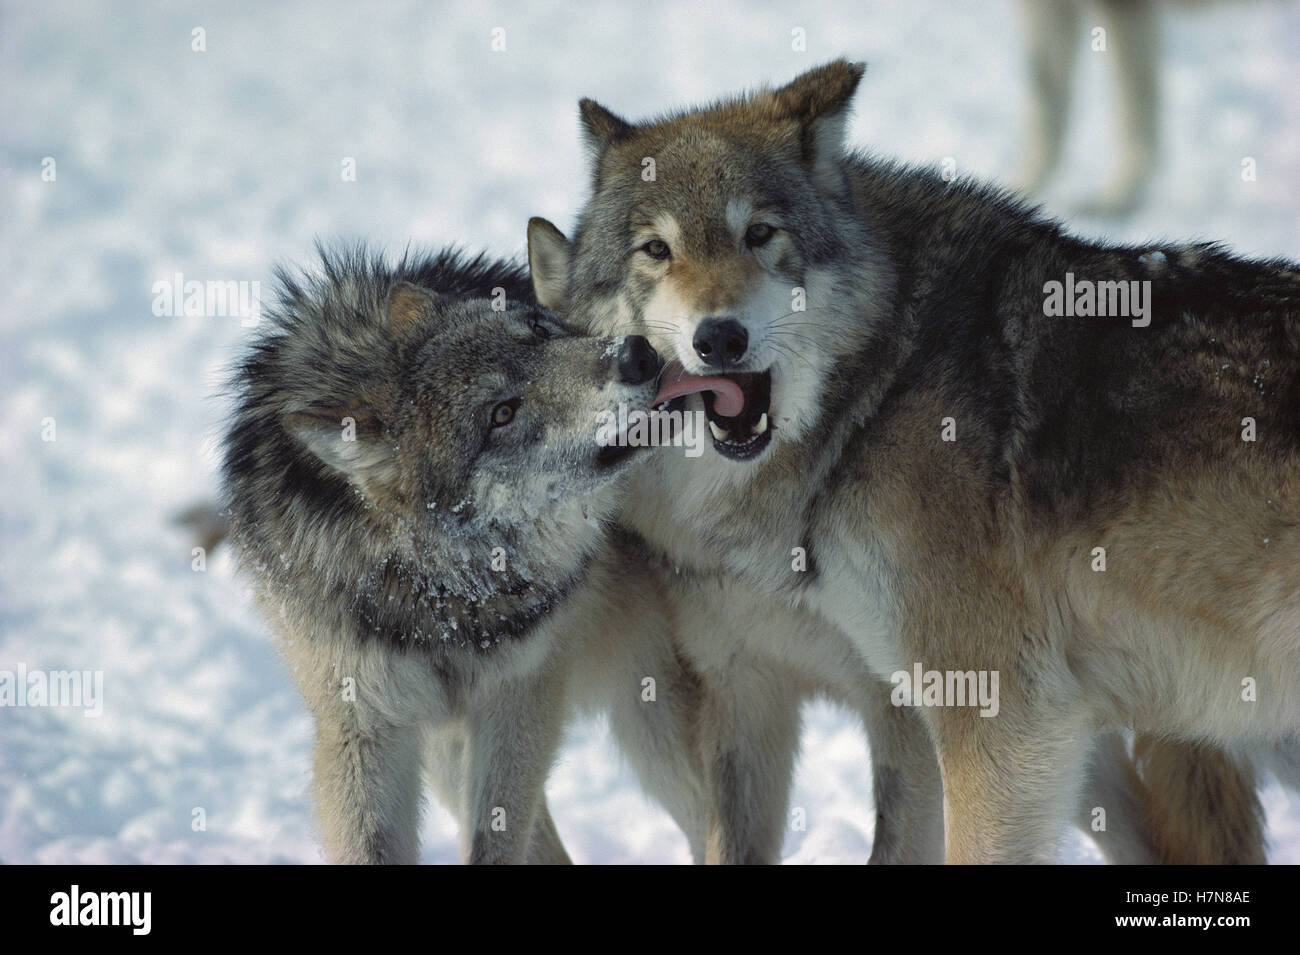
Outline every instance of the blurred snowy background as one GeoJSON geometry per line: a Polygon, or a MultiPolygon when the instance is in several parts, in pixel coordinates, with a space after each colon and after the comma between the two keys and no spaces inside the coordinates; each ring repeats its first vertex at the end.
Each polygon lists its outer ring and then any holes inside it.
{"type": "MultiPolygon", "coordinates": [[[[259,281],[268,296],[273,262],[308,260],[315,237],[366,238],[391,250],[452,242],[520,255],[530,213],[571,226],[586,185],[575,100],[586,94],[633,118],[792,75],[839,54],[869,61],[852,128],[853,142],[912,160],[954,159],[959,171],[1002,179],[1018,166],[1026,87],[1022,27],[1011,0],[859,0],[849,3],[746,2],[516,6],[499,2],[0,4],[0,456],[0,669],[102,669],[106,686],[102,717],[56,708],[0,708],[0,858],[7,862],[319,862],[308,810],[310,722],[225,550],[194,573],[186,536],[169,522],[180,508],[214,494],[224,371],[250,334],[236,317],[156,317],[152,284],[169,279],[259,281]],[[805,30],[806,51],[792,51],[793,29],[805,30]],[[206,831],[190,828],[195,807],[205,811],[206,831]],[[355,182],[341,176],[345,156],[355,160],[355,182]],[[505,51],[491,46],[496,27],[504,29],[505,51]],[[57,440],[41,439],[51,418],[57,440]]],[[[1164,236],[1224,238],[1245,253],[1300,255],[1300,13],[1293,2],[1204,3],[1164,15],[1164,105],[1159,163],[1147,202],[1126,222],[1075,220],[1081,232],[1135,240],[1164,236]],[[1256,160],[1256,181],[1241,180],[1242,157],[1256,160]]],[[[576,862],[684,862],[687,847],[667,816],[644,799],[598,722],[575,725],[548,790],[559,828],[576,862]]],[[[806,809],[808,830],[787,836],[788,862],[865,861],[873,828],[866,743],[852,721],[830,707],[811,706],[793,805],[806,809]]],[[[1083,52],[1067,163],[1046,205],[1065,217],[1102,174],[1113,148],[1105,55],[1083,52]]],[[[1273,786],[1266,793],[1275,862],[1300,862],[1300,800],[1273,786]]],[[[454,861],[457,841],[451,818],[435,806],[426,816],[424,861],[454,861]]],[[[1090,844],[1072,837],[1067,859],[1097,861],[1090,844]]]]}

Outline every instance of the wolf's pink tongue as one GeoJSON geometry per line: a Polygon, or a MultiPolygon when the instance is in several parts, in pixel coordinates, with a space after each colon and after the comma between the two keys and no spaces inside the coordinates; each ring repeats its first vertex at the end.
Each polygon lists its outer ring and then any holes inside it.
{"type": "Polygon", "coordinates": [[[659,392],[654,401],[656,405],[678,397],[708,391],[714,394],[713,410],[721,417],[734,417],[740,414],[744,406],[744,397],[741,388],[733,381],[727,378],[715,376],[698,376],[686,372],[680,363],[675,361],[668,364],[663,374],[659,392]]]}

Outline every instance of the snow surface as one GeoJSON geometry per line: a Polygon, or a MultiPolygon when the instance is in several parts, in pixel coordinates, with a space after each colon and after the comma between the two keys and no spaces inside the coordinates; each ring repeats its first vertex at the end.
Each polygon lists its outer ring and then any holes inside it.
{"type": "MultiPolygon", "coordinates": [[[[105,711],[97,720],[63,708],[0,709],[0,859],[10,862],[319,862],[308,811],[310,721],[225,551],[198,574],[172,514],[214,493],[224,370],[249,335],[236,318],[154,316],[152,283],[171,277],[260,281],[269,294],[272,263],[309,259],[314,237],[366,238],[390,248],[455,241],[509,255],[522,253],[526,216],[540,213],[569,228],[586,184],[574,103],[589,94],[633,118],[776,79],[842,53],[869,61],[851,137],[883,153],[927,162],[952,156],[961,170],[996,178],[1016,168],[1023,88],[1021,29],[1010,1],[899,0],[891,3],[593,5],[577,13],[495,4],[4,4],[0,11],[0,357],[6,402],[0,421],[0,668],[102,669],[105,711]],[[791,52],[791,29],[806,30],[807,52],[791,52]],[[341,181],[343,157],[356,159],[356,182],[341,181]],[[56,181],[41,180],[43,157],[56,159],[56,181]],[[505,28],[506,51],[492,51],[493,27],[505,28]],[[206,30],[206,53],[190,49],[196,27],[206,30]],[[43,419],[54,418],[57,441],[42,441],[43,419]],[[191,830],[193,809],[205,810],[206,830],[191,830]]],[[[1244,252],[1300,256],[1299,10],[1289,2],[1207,5],[1168,16],[1165,135],[1150,202],[1127,223],[1080,222],[1082,231],[1131,239],[1201,236],[1226,239],[1244,252]],[[1258,181],[1241,181],[1241,157],[1256,159],[1258,181]]],[[[686,845],[665,814],[645,800],[598,722],[575,725],[548,790],[555,817],[577,862],[686,862],[686,845]]],[[[862,862],[869,854],[873,824],[866,743],[848,716],[823,705],[810,707],[793,805],[807,810],[808,830],[788,835],[787,862],[862,862]]],[[[1105,58],[1082,54],[1084,86],[1067,165],[1047,207],[1063,214],[1088,193],[1109,151],[1105,58]]],[[[1300,862],[1300,805],[1276,785],[1266,791],[1274,861],[1300,862]]],[[[456,859],[453,821],[436,807],[424,822],[424,861],[456,859]]],[[[1072,837],[1067,859],[1098,861],[1089,843],[1072,837]]]]}

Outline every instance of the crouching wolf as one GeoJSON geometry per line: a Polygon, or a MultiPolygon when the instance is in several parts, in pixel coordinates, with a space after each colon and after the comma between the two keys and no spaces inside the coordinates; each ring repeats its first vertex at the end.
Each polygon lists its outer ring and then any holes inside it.
{"type": "Polygon", "coordinates": [[[348,863],[416,862],[422,769],[461,820],[464,858],[471,862],[568,862],[544,803],[543,788],[570,703],[597,703],[601,692],[652,792],[657,780],[672,779],[667,805],[700,853],[702,815],[688,782],[692,679],[673,652],[659,599],[606,525],[620,502],[619,481],[638,451],[597,445],[595,420],[621,403],[649,409],[661,362],[643,337],[600,339],[579,335],[533,304],[524,274],[515,266],[442,254],[386,267],[362,251],[324,255],[322,275],[298,277],[281,271],[282,303],[236,374],[238,405],[225,442],[224,477],[232,534],[255,578],[259,604],[281,638],[296,681],[315,718],[314,787],[320,825],[329,860],[348,863]],[[654,706],[640,704],[646,677],[659,683],[654,706]],[[498,314],[487,297],[495,287],[514,304],[498,314]]]}
{"type": "MultiPolygon", "coordinates": [[[[904,689],[896,713],[919,714],[937,750],[949,862],[1048,860],[1087,783],[1098,788],[1115,854],[1150,858],[1140,789],[1114,733],[1122,729],[1218,747],[1283,739],[1300,729],[1300,271],[1289,261],[1245,261],[1211,245],[1126,248],[1081,240],[997,189],[845,151],[842,132],[863,67],[840,60],[781,87],[636,125],[587,100],[580,107],[593,162],[593,188],[571,246],[548,222],[530,226],[530,257],[540,301],[595,333],[644,333],[673,364],[659,398],[686,401],[709,418],[715,452],[693,461],[664,455],[638,474],[625,519],[682,567],[832,623],[880,680],[904,689]],[[935,672],[940,690],[971,674],[998,688],[996,706],[930,690],[935,672]],[[1098,753],[1103,766],[1090,781],[1085,767],[1098,753]]],[[[731,744],[709,769],[714,789],[742,794],[771,758],[736,720],[731,744]]],[[[730,638],[756,658],[810,665],[815,655],[790,634],[758,628],[730,638]]],[[[732,693],[734,684],[709,678],[713,637],[684,635],[713,692],[732,693]]],[[[746,713],[789,705],[757,680],[746,713]]],[[[1255,839],[1250,822],[1230,830],[1255,839]]]]}

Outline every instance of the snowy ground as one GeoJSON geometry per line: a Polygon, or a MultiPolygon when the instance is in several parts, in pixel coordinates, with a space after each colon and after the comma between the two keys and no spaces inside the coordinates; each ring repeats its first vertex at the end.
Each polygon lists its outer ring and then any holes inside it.
{"type": "MultiPolygon", "coordinates": [[[[454,241],[519,254],[530,213],[570,226],[586,181],[575,120],[578,95],[593,95],[632,117],[779,78],[841,53],[869,60],[852,136],[883,153],[928,161],[951,155],[963,171],[1001,177],[1015,168],[1022,95],[1020,28],[1010,0],[816,3],[814,12],[779,3],[660,3],[650,8],[612,3],[561,17],[502,4],[19,4],[5,0],[0,10],[0,360],[6,398],[0,421],[0,668],[103,670],[104,715],[49,708],[0,709],[0,859],[9,862],[310,862],[320,860],[307,809],[309,721],[226,553],[194,573],[186,541],[168,516],[213,492],[224,368],[249,334],[237,318],[155,317],[152,284],[177,272],[193,278],[268,282],[273,261],[308,257],[314,237],[365,237],[389,248],[454,241]],[[807,52],[791,52],[791,29],[806,30],[807,52]],[[355,158],[356,182],[341,181],[343,157],[355,158]],[[492,28],[505,28],[506,51],[492,51],[492,28]],[[193,29],[205,30],[206,52],[191,50],[193,29]],[[42,181],[44,157],[55,159],[55,181],[42,181]],[[191,830],[194,809],[205,810],[206,831],[191,830]],[[56,441],[41,440],[52,417],[56,441]]],[[[1290,2],[1223,3],[1169,18],[1167,107],[1160,169],[1148,205],[1128,223],[1080,222],[1082,230],[1131,238],[1192,235],[1227,239],[1245,252],[1300,255],[1299,11],[1290,2]],[[1243,156],[1256,159],[1258,181],[1240,180],[1243,156]]],[[[549,790],[558,825],[577,862],[685,862],[686,847],[665,814],[646,802],[597,723],[575,726],[549,790]]],[[[794,804],[807,810],[808,831],[789,834],[784,855],[791,862],[864,861],[873,828],[866,743],[848,718],[826,706],[810,708],[794,804]]],[[[1082,54],[1087,85],[1066,171],[1048,207],[1066,215],[1108,153],[1105,62],[1082,54]]],[[[1300,862],[1300,801],[1275,787],[1266,793],[1276,861],[1300,862]]],[[[438,809],[426,817],[425,862],[455,859],[451,819],[438,809]]],[[[1092,862],[1097,855],[1079,838],[1067,857],[1092,862]]]]}

